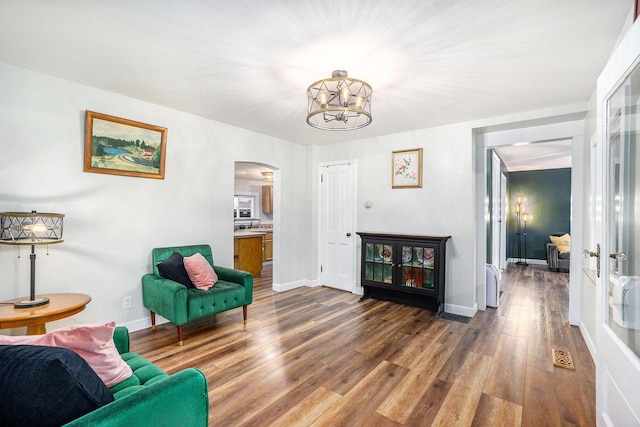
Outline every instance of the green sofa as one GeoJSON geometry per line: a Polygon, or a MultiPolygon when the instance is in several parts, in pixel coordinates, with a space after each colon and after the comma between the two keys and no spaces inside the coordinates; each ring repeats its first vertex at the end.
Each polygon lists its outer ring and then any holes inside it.
{"type": "Polygon", "coordinates": [[[150,310],[152,329],[155,330],[156,323],[155,314],[159,314],[177,326],[178,334],[178,345],[183,345],[183,325],[192,321],[197,320],[236,308],[242,307],[244,320],[247,321],[247,306],[252,303],[253,291],[253,276],[247,272],[214,265],[211,247],[206,244],[158,248],[152,249],[152,257],[153,273],[144,275],[142,279],[143,297],[143,305],[150,310]],[[206,291],[195,288],[189,289],[184,285],[161,276],[157,264],[171,257],[175,251],[187,258],[197,253],[201,253],[213,268],[219,279],[212,288],[206,291]]]}
{"type": "Polygon", "coordinates": [[[194,368],[188,368],[171,375],[169,375],[146,359],[129,351],[129,335],[126,327],[117,327],[114,331],[114,342],[121,356],[133,370],[133,376],[126,380],[110,388],[116,400],[64,425],[69,427],[92,426],[100,427],[133,426],[207,426],[209,407],[207,381],[203,373],[194,368]]]}

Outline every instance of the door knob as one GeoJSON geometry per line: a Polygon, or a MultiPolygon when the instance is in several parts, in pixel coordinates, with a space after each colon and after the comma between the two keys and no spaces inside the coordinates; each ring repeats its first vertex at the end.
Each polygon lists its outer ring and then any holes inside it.
{"type": "Polygon", "coordinates": [[[345,234],[347,235],[345,236],[350,237],[351,235],[351,233],[349,232],[345,234]]]}
{"type": "Polygon", "coordinates": [[[627,261],[628,257],[624,252],[616,252],[618,253],[609,254],[610,258],[615,259],[621,262],[627,261]]]}
{"type": "MultiPolygon", "coordinates": [[[[593,252],[586,249],[583,252],[583,257],[586,258],[592,257],[596,257],[596,269],[597,277],[600,277],[600,246],[598,243],[596,247],[596,252],[593,252]]],[[[615,255],[617,254],[613,254],[611,255],[615,255]]],[[[626,260],[626,256],[625,254],[625,258],[626,260]]]]}

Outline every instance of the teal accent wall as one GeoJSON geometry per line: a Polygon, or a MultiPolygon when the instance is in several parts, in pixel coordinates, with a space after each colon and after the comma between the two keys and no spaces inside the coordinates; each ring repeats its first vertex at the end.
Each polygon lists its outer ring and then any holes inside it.
{"type": "MultiPolygon", "coordinates": [[[[508,206],[507,227],[507,257],[517,259],[518,255],[517,228],[517,218],[515,212],[515,196],[520,194],[524,196],[523,212],[528,212],[531,218],[526,227],[526,256],[524,252],[524,238],[522,238],[522,258],[546,260],[546,245],[549,241],[549,235],[556,233],[570,233],[571,201],[571,168],[566,168],[556,169],[514,172],[507,173],[507,202],[508,206]]],[[[524,232],[524,223],[521,222],[521,231],[524,232]]]]}

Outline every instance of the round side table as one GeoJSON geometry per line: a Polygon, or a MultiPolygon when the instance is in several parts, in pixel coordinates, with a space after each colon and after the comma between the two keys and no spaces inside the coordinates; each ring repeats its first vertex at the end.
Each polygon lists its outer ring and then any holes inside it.
{"type": "Polygon", "coordinates": [[[46,323],[68,317],[83,311],[86,305],[91,301],[91,297],[85,294],[77,293],[56,293],[52,294],[37,295],[49,298],[50,303],[42,306],[26,308],[15,308],[13,303],[26,299],[24,297],[18,298],[11,300],[0,302],[0,329],[5,329],[21,327],[27,327],[27,335],[34,335],[46,333],[46,323]]]}

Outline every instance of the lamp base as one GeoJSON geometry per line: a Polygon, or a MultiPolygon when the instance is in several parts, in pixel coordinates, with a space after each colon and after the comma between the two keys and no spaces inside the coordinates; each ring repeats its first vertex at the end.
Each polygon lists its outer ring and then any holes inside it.
{"type": "Polygon", "coordinates": [[[36,298],[32,300],[28,299],[22,300],[14,303],[14,307],[17,308],[28,308],[40,306],[45,305],[49,303],[49,298],[41,297],[36,297],[36,298]]]}

